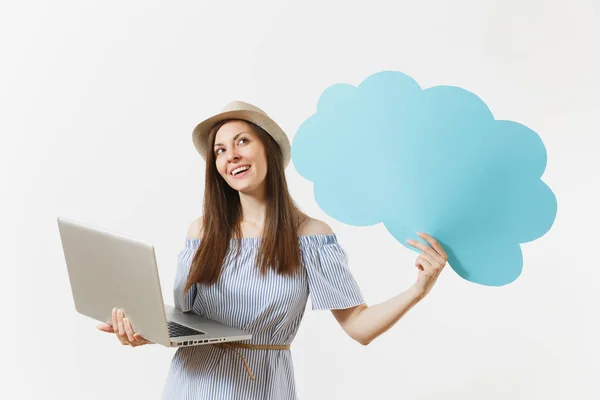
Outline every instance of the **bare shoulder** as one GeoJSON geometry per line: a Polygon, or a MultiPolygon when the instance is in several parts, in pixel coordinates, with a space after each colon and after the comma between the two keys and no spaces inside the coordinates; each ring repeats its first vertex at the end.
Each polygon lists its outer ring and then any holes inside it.
{"type": "Polygon", "coordinates": [[[188,238],[193,239],[198,239],[202,237],[203,227],[203,217],[201,216],[192,221],[188,229],[187,236],[188,238]]]}
{"type": "Polygon", "coordinates": [[[303,220],[299,227],[299,236],[320,235],[329,234],[333,234],[334,232],[330,226],[326,223],[322,221],[305,215],[303,220]]]}

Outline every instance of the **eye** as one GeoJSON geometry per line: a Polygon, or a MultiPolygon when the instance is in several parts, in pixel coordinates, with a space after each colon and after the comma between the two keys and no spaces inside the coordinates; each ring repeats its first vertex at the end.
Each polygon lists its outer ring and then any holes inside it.
{"type": "Polygon", "coordinates": [[[215,155],[220,155],[218,154],[222,153],[220,152],[225,150],[222,148],[217,148],[219,149],[215,150],[215,155]]]}
{"type": "Polygon", "coordinates": [[[241,143],[246,143],[249,141],[245,138],[240,138],[238,141],[238,145],[243,144],[241,143]]]}

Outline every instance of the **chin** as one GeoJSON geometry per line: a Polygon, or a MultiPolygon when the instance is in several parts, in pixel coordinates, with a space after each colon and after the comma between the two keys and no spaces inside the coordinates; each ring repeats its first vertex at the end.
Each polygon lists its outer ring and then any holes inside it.
{"type": "Polygon", "coordinates": [[[229,186],[233,189],[240,192],[249,192],[255,189],[256,184],[255,186],[252,182],[237,182],[233,181],[235,182],[228,182],[229,186]]]}
{"type": "Polygon", "coordinates": [[[241,180],[231,179],[226,180],[229,186],[233,189],[239,192],[246,193],[252,193],[259,189],[265,182],[265,180],[260,181],[254,176],[249,176],[241,180]]]}
{"type": "Polygon", "coordinates": [[[244,185],[237,188],[235,189],[238,191],[246,194],[250,194],[258,190],[259,189],[258,185],[244,185]]]}
{"type": "Polygon", "coordinates": [[[246,194],[251,194],[257,191],[261,186],[261,184],[257,184],[256,182],[240,183],[235,182],[233,185],[231,185],[233,189],[239,192],[246,194]]]}

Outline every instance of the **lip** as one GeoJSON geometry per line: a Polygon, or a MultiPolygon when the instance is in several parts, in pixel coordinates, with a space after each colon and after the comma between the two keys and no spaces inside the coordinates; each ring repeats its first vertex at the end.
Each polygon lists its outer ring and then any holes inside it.
{"type": "Polygon", "coordinates": [[[240,174],[244,175],[251,169],[251,165],[249,164],[239,164],[241,165],[237,165],[229,169],[228,174],[232,177],[234,178],[238,176],[232,175],[232,172],[236,169],[241,167],[248,166],[249,168],[245,171],[240,174]]]}

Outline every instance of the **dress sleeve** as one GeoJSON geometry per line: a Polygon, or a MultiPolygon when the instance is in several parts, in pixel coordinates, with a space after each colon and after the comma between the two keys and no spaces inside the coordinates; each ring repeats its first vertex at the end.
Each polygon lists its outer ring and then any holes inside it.
{"type": "Polygon", "coordinates": [[[186,238],[186,246],[179,254],[177,260],[177,266],[174,283],[174,298],[175,308],[179,309],[184,312],[188,312],[192,310],[197,293],[197,288],[195,284],[189,289],[187,293],[184,293],[183,289],[185,286],[190,269],[192,260],[199,245],[199,239],[192,239],[186,238]]]}
{"type": "Polygon", "coordinates": [[[305,257],[304,261],[308,276],[309,293],[312,305],[312,310],[327,310],[348,308],[365,303],[362,293],[348,266],[347,254],[338,242],[334,234],[318,236],[319,243],[309,246],[305,250],[305,257]]]}

